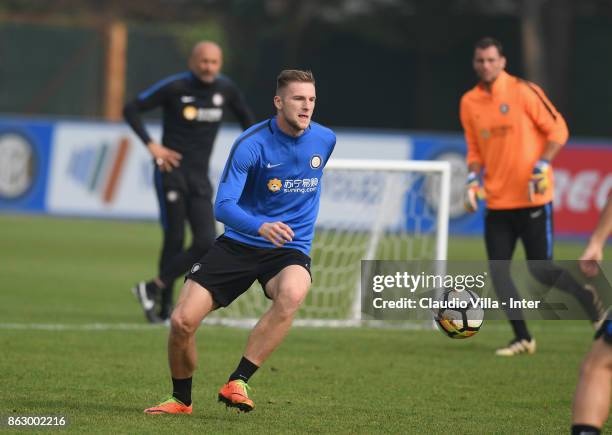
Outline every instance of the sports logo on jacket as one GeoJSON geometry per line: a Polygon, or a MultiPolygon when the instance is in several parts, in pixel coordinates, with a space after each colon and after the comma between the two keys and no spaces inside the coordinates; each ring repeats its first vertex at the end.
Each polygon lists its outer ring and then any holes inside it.
{"type": "Polygon", "coordinates": [[[315,154],[315,155],[312,156],[310,160],[310,167],[313,169],[317,169],[321,166],[322,162],[322,160],[321,156],[315,154]]]}
{"type": "Polygon", "coordinates": [[[220,106],[223,104],[224,100],[223,95],[219,93],[215,93],[212,97],[212,103],[216,106],[220,106]]]}
{"type": "Polygon", "coordinates": [[[219,122],[222,118],[223,113],[223,109],[218,107],[210,108],[198,108],[192,105],[188,105],[183,108],[183,118],[189,121],[214,122],[219,122]]]}
{"type": "Polygon", "coordinates": [[[302,194],[316,192],[319,185],[319,178],[314,177],[312,178],[292,178],[283,180],[276,178],[268,180],[267,185],[268,189],[274,193],[280,192],[285,193],[295,193],[302,194]]]}
{"type": "Polygon", "coordinates": [[[276,192],[280,191],[280,190],[282,186],[282,181],[277,178],[273,178],[275,179],[270,179],[267,184],[268,189],[272,192],[276,193],[276,192]]]}
{"type": "Polygon", "coordinates": [[[196,119],[198,112],[197,108],[193,106],[189,105],[184,107],[183,112],[183,116],[185,119],[190,121],[196,119]]]}

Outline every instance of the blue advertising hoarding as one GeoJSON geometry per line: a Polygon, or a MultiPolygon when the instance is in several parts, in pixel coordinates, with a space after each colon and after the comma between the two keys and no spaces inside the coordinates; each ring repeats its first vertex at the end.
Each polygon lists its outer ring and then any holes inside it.
{"type": "Polygon", "coordinates": [[[0,119],[0,209],[15,212],[44,213],[45,209],[45,202],[53,131],[54,127],[52,122],[38,121],[27,121],[8,119],[0,119]]]}

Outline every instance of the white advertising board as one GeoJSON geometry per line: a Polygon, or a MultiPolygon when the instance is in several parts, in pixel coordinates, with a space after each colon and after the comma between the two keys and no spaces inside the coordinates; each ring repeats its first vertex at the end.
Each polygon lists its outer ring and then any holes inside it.
{"type": "MultiPolygon", "coordinates": [[[[55,128],[52,145],[47,208],[50,214],[121,218],[156,219],[158,215],[158,208],[153,181],[153,168],[151,158],[145,147],[126,125],[76,122],[58,122],[55,128]]],[[[407,136],[346,132],[340,131],[337,135],[337,143],[333,158],[390,159],[407,159],[410,155],[410,144],[407,136]]],[[[211,158],[210,173],[212,184],[216,186],[232,145],[241,132],[236,126],[228,126],[220,130],[211,158]]],[[[162,129],[157,125],[149,125],[148,130],[155,139],[160,139],[162,129]]]]}

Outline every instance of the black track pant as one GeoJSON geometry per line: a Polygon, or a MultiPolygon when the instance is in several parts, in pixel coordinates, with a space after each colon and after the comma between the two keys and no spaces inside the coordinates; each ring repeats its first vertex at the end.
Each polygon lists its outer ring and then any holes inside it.
{"type": "MultiPolygon", "coordinates": [[[[527,260],[552,260],[553,252],[553,233],[552,202],[541,206],[517,209],[499,210],[486,209],[485,222],[485,242],[489,260],[511,260],[518,240],[522,241],[526,254],[527,260]]],[[[531,274],[541,283],[549,287],[555,287],[561,290],[572,294],[578,299],[589,316],[593,320],[597,319],[597,314],[589,294],[583,291],[582,287],[569,273],[550,262],[544,261],[528,263],[531,274]]],[[[510,273],[510,262],[491,262],[491,275],[496,292],[499,298],[504,300],[521,298],[512,280],[510,273]]],[[[507,309],[516,338],[530,338],[523,315],[520,309],[507,309]]]]}
{"type": "Polygon", "coordinates": [[[160,172],[157,168],[154,173],[156,190],[159,203],[160,219],[163,231],[163,243],[159,263],[159,277],[167,288],[162,294],[162,311],[167,310],[172,303],[172,291],[175,279],[184,276],[191,266],[207,252],[214,242],[215,238],[215,222],[211,200],[212,193],[209,180],[203,175],[203,171],[182,166],[170,172],[160,172]],[[192,235],[191,245],[185,249],[185,232],[186,222],[190,227],[192,235]]]}

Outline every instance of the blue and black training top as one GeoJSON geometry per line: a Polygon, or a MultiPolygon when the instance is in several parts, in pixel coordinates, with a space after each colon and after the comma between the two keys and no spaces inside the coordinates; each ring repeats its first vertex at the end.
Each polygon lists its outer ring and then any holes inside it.
{"type": "Polygon", "coordinates": [[[225,236],[257,247],[274,248],[273,244],[259,235],[258,231],[263,223],[280,221],[290,226],[295,235],[291,242],[286,243],[284,247],[297,249],[308,255],[314,235],[314,227],[318,212],[323,170],[335,146],[336,137],[332,130],[314,122],[298,137],[289,136],[279,129],[275,118],[257,124],[245,131],[234,143],[220,181],[215,204],[215,215],[217,220],[225,224],[225,236]]]}
{"type": "Polygon", "coordinates": [[[124,107],[124,118],[145,144],[152,141],[143,123],[140,113],[159,107],[162,107],[163,127],[162,145],[182,153],[181,165],[195,165],[207,172],[211,153],[225,109],[229,109],[235,116],[244,130],[254,124],[255,120],[241,93],[234,83],[224,75],[220,75],[211,83],[203,82],[191,72],[187,71],[167,77],[141,93],[124,107]]]}

